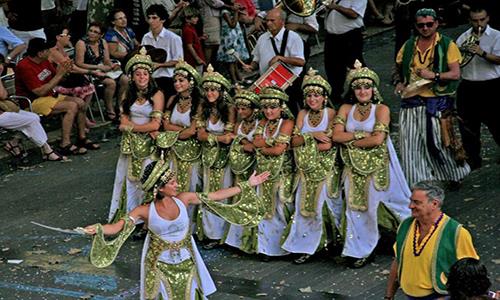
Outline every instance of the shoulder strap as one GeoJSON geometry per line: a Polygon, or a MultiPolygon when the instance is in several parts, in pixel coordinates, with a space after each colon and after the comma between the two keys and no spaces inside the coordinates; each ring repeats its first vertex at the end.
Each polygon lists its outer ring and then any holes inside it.
{"type": "Polygon", "coordinates": [[[285,29],[285,31],[283,35],[283,38],[281,44],[279,53],[274,39],[274,37],[270,37],[271,43],[276,56],[277,55],[284,56],[285,53],[288,36],[289,30],[287,29],[285,29]]]}

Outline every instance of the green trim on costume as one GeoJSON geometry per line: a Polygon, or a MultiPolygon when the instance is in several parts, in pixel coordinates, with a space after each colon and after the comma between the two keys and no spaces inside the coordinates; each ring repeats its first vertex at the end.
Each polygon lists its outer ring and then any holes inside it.
{"type": "Polygon", "coordinates": [[[123,132],[122,138],[120,146],[121,153],[126,155],[130,155],[130,161],[128,167],[128,178],[132,181],[139,181],[142,169],[142,164],[145,159],[150,156],[155,152],[156,148],[153,141],[149,135],[150,134],[129,132],[125,131],[127,132],[123,132]]]}

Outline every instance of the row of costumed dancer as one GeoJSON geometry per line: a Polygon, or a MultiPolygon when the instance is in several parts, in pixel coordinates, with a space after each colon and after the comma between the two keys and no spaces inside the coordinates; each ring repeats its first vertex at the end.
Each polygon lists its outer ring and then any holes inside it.
{"type": "MultiPolygon", "coordinates": [[[[188,228],[209,248],[215,243],[225,243],[246,252],[271,256],[298,254],[296,262],[301,263],[333,241],[342,243],[342,254],[351,267],[362,267],[369,261],[379,238],[378,225],[394,231],[401,221],[410,215],[409,204],[410,192],[389,135],[390,113],[378,91],[379,78],[373,71],[357,63],[347,76],[351,104],[343,104],[337,112],[328,106],[329,83],[311,69],[303,79],[304,107],[295,119],[287,107],[288,95],[278,87],[264,87],[257,95],[253,91],[240,89],[231,98],[229,81],[210,67],[201,77],[189,64],[181,61],[175,66],[174,85],[177,94],[168,99],[157,89],[151,76],[153,64],[143,50],[128,62],[126,68],[131,80],[128,96],[123,105],[120,129],[123,133],[109,217],[109,223],[120,224],[112,233],[123,232],[129,223],[138,224],[146,220],[137,210],[152,210],[157,204],[162,184],[144,183],[156,165],[163,166],[160,173],[170,172],[176,180],[173,195],[179,194],[193,225],[188,228]],[[212,191],[220,190],[233,192],[213,195],[212,191]],[[190,204],[200,204],[195,211],[190,204]],[[255,189],[248,187],[249,178],[255,189]],[[136,215],[130,222],[127,215],[136,215]]],[[[94,235],[99,226],[91,225],[86,229],[94,235]]],[[[154,234],[149,220],[147,241],[154,234]]],[[[181,205],[172,199],[174,210],[181,205]]]]}

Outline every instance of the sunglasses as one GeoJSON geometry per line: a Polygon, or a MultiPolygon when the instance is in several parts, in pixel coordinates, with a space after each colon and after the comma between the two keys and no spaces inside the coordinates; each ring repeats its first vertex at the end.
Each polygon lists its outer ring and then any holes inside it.
{"type": "Polygon", "coordinates": [[[423,27],[431,28],[434,24],[436,22],[427,22],[425,23],[416,23],[416,27],[420,29],[425,28],[423,27]]]}

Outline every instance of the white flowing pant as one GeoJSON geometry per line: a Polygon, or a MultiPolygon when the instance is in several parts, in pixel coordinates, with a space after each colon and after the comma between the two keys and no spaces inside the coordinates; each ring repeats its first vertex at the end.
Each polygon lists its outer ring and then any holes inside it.
{"type": "Polygon", "coordinates": [[[39,148],[46,143],[48,138],[46,133],[44,129],[40,123],[40,119],[37,114],[21,110],[18,112],[3,112],[0,116],[0,127],[5,128],[11,130],[15,130],[20,131],[33,141],[39,148]]]}

